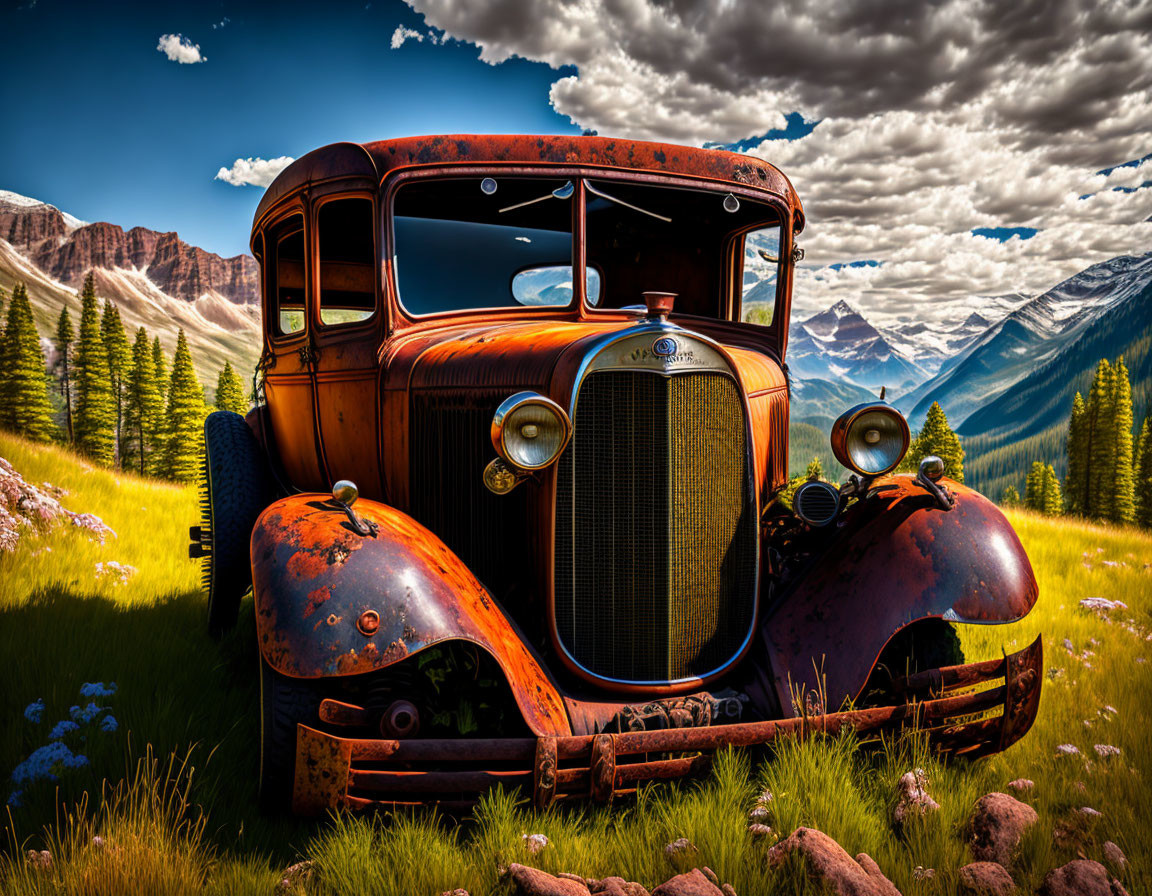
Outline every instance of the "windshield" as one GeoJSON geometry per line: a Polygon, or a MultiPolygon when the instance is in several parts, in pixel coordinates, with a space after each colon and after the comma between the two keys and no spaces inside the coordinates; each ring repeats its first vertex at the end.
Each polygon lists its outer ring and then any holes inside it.
{"type": "Polygon", "coordinates": [[[412,316],[454,311],[516,307],[566,307],[573,300],[572,229],[574,184],[568,179],[493,176],[414,181],[399,188],[393,207],[396,281],[401,304],[412,316]]]}
{"type": "Polygon", "coordinates": [[[614,308],[642,304],[644,291],[657,290],[677,293],[675,312],[715,317],[727,317],[727,250],[734,235],[742,241],[737,248],[741,287],[735,300],[745,302],[745,310],[759,307],[756,323],[770,323],[774,307],[779,236],[779,215],[774,206],[725,192],[591,179],[586,182],[586,263],[599,271],[602,281],[599,297],[587,299],[593,307],[614,308]]]}

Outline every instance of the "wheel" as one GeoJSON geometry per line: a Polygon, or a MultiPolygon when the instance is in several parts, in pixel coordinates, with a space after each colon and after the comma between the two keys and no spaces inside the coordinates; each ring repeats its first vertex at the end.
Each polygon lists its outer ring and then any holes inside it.
{"type": "Polygon", "coordinates": [[[952,624],[940,619],[926,619],[917,622],[898,632],[884,649],[864,689],[861,700],[864,706],[884,705],[891,700],[893,680],[920,671],[961,664],[965,661],[958,634],[952,624]]]}
{"type": "Polygon", "coordinates": [[[318,710],[322,698],[315,683],[288,678],[276,672],[260,657],[260,688],[261,722],[259,782],[259,805],[263,811],[273,813],[289,810],[294,783],[294,770],[296,751],[296,729],[299,722],[315,726],[318,721],[318,710]]]}
{"type": "Polygon", "coordinates": [[[272,477],[262,450],[243,417],[233,412],[217,411],[207,417],[204,426],[206,448],[201,481],[201,526],[193,528],[190,555],[202,559],[202,586],[208,597],[208,629],[216,636],[235,625],[240,600],[251,584],[249,539],[257,517],[274,499],[275,493],[272,477]]]}

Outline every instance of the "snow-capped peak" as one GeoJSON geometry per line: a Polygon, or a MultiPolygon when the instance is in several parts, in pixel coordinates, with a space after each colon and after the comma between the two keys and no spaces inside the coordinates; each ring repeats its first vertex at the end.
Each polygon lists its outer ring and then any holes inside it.
{"type": "Polygon", "coordinates": [[[6,205],[19,208],[29,208],[42,207],[55,209],[60,212],[68,229],[73,230],[87,225],[88,222],[83,221],[44,202],[12,191],[0,190],[0,205],[6,205]]]}

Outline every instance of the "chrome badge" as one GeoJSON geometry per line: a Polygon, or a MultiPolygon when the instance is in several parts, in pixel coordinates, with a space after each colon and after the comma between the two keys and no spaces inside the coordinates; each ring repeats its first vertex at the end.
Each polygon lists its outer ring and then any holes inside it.
{"type": "Polygon", "coordinates": [[[670,337],[661,337],[654,342],[652,346],[652,351],[655,355],[665,357],[675,354],[678,348],[676,341],[670,337]]]}

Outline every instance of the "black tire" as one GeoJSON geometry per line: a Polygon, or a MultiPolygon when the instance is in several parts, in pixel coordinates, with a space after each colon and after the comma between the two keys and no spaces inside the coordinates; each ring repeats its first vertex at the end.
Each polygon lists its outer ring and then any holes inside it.
{"type": "Polygon", "coordinates": [[[926,619],[914,623],[897,633],[885,647],[863,691],[862,700],[865,706],[885,705],[891,701],[893,680],[916,672],[964,663],[965,659],[958,634],[952,624],[940,619],[926,619]]]}
{"type": "Polygon", "coordinates": [[[322,698],[315,683],[286,677],[274,671],[261,656],[260,661],[260,692],[261,714],[259,784],[258,800],[262,810],[269,813],[286,812],[290,807],[294,781],[297,724],[303,723],[314,726],[319,722],[318,710],[322,698]]]}
{"type": "Polygon", "coordinates": [[[202,584],[208,599],[208,623],[210,632],[216,636],[235,626],[240,600],[251,584],[249,545],[252,529],[260,512],[274,500],[276,489],[262,449],[243,417],[233,412],[217,411],[207,417],[204,426],[206,448],[201,486],[200,554],[202,558],[202,584]]]}

